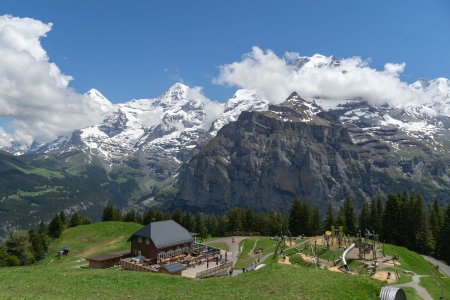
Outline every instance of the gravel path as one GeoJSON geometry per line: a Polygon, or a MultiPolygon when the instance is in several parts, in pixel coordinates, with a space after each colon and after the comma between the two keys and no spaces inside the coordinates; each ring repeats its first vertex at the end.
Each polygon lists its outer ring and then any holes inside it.
{"type": "Polygon", "coordinates": [[[432,257],[427,256],[423,255],[421,255],[423,258],[435,266],[438,265],[440,270],[445,274],[450,277],[450,266],[432,257]]]}
{"type": "Polygon", "coordinates": [[[414,288],[419,296],[425,300],[433,300],[433,299],[429,293],[424,288],[419,285],[420,279],[420,277],[425,277],[422,275],[414,275],[412,278],[413,281],[411,282],[406,283],[402,284],[395,284],[391,286],[393,286],[401,288],[404,287],[410,287],[414,288]]]}

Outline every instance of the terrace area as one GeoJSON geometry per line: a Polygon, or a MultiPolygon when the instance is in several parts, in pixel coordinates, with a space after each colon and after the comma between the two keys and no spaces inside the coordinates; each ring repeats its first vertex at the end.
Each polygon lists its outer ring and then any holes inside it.
{"type": "Polygon", "coordinates": [[[233,262],[230,258],[232,257],[231,252],[227,252],[218,248],[194,242],[193,242],[188,252],[181,253],[177,255],[169,256],[158,260],[157,264],[151,264],[149,259],[142,256],[125,258],[120,260],[120,264],[124,269],[137,271],[150,272],[157,272],[173,274],[193,278],[202,278],[216,276],[226,275],[228,270],[233,266],[233,262]]]}

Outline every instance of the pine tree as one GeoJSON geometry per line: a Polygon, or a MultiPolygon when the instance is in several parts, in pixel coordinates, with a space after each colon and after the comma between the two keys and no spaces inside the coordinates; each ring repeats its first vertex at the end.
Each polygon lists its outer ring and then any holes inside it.
{"type": "Polygon", "coordinates": [[[205,224],[205,216],[201,213],[197,213],[194,218],[194,223],[195,225],[194,232],[198,233],[201,236],[199,237],[205,238],[208,236],[208,232],[207,228],[205,224]]]}
{"type": "Polygon", "coordinates": [[[73,213],[69,222],[69,227],[76,227],[82,224],[82,220],[80,216],[76,211],[75,213],[73,213]]]}
{"type": "Polygon", "coordinates": [[[383,216],[381,230],[382,228],[382,239],[389,243],[395,243],[395,239],[399,236],[398,229],[396,225],[397,212],[400,208],[399,202],[398,195],[392,194],[388,194],[386,205],[383,216]]]}
{"type": "Polygon", "coordinates": [[[437,200],[435,200],[433,204],[430,208],[429,210],[430,218],[430,228],[432,232],[434,240],[436,241],[439,239],[440,233],[441,228],[442,230],[443,222],[443,217],[442,212],[437,200]]]}
{"type": "Polygon", "coordinates": [[[439,258],[450,264],[450,204],[449,204],[446,209],[444,213],[443,225],[441,229],[440,234],[437,245],[436,246],[436,253],[438,257],[439,258]]]}
{"type": "Polygon", "coordinates": [[[377,222],[376,222],[374,230],[379,234],[381,233],[382,228],[381,228],[383,220],[384,208],[382,200],[379,198],[377,199],[376,208],[377,222]]]}
{"type": "Polygon", "coordinates": [[[312,211],[310,216],[309,225],[310,234],[313,235],[318,235],[322,234],[321,230],[320,221],[320,211],[318,207],[315,207],[312,211]]]}
{"type": "Polygon", "coordinates": [[[171,217],[173,221],[174,221],[181,225],[181,224],[185,223],[183,221],[183,217],[181,212],[177,207],[173,213],[171,217]]]}
{"type": "Polygon", "coordinates": [[[67,219],[65,214],[64,211],[61,211],[59,215],[60,217],[61,222],[64,228],[65,227],[67,226],[67,219]]]}
{"type": "Polygon", "coordinates": [[[241,212],[240,208],[235,207],[228,211],[227,215],[228,221],[227,231],[229,232],[240,231],[242,230],[242,223],[241,212]]]}
{"type": "Polygon", "coordinates": [[[252,232],[254,229],[254,215],[252,210],[248,208],[244,210],[243,215],[243,221],[242,219],[243,225],[242,223],[244,232],[245,231],[252,232]]]}
{"type": "Polygon", "coordinates": [[[418,212],[418,217],[416,220],[417,227],[415,238],[415,250],[421,253],[426,254],[431,254],[431,253],[435,246],[435,240],[433,239],[433,235],[429,224],[429,220],[423,199],[420,195],[416,195],[416,204],[415,206],[418,212]]]}
{"type": "Polygon", "coordinates": [[[343,207],[344,219],[344,230],[347,234],[354,235],[355,235],[356,231],[356,216],[354,211],[353,202],[351,198],[347,197],[344,201],[343,207]]]}
{"type": "Polygon", "coordinates": [[[102,220],[103,221],[111,221],[113,220],[113,216],[114,212],[113,213],[114,207],[111,205],[106,205],[103,211],[102,220]]]}
{"type": "Polygon", "coordinates": [[[60,214],[56,214],[54,218],[51,221],[48,226],[48,232],[49,236],[55,238],[59,238],[64,228],[60,218],[60,214]]]}
{"type": "Polygon", "coordinates": [[[48,251],[49,242],[48,239],[48,231],[47,226],[42,220],[39,226],[38,233],[39,239],[41,243],[44,253],[48,251]]]}
{"type": "Polygon", "coordinates": [[[29,237],[29,241],[31,244],[33,250],[34,260],[36,261],[40,260],[45,257],[44,256],[45,251],[43,245],[43,244],[38,233],[34,229],[30,229],[28,232],[29,237]]]}
{"type": "Polygon", "coordinates": [[[326,215],[326,217],[324,221],[324,229],[328,231],[331,230],[331,226],[335,226],[336,225],[336,221],[331,203],[330,201],[328,204],[326,215]]]}
{"type": "Polygon", "coordinates": [[[369,206],[368,202],[364,202],[363,206],[360,212],[359,221],[359,231],[363,237],[367,229],[369,229],[370,217],[369,206]]]}
{"type": "Polygon", "coordinates": [[[188,212],[184,214],[183,221],[184,221],[183,225],[189,232],[193,232],[195,228],[194,218],[192,214],[193,213],[188,212]]]}
{"type": "Polygon", "coordinates": [[[123,219],[124,222],[136,222],[137,220],[137,214],[135,210],[134,209],[130,209],[132,210],[127,211],[124,216],[123,219]]]}
{"type": "Polygon", "coordinates": [[[294,199],[289,213],[289,219],[288,223],[289,225],[288,227],[290,231],[293,236],[297,236],[301,234],[304,234],[304,228],[302,228],[302,220],[301,222],[302,214],[302,205],[299,199],[294,199]]]}

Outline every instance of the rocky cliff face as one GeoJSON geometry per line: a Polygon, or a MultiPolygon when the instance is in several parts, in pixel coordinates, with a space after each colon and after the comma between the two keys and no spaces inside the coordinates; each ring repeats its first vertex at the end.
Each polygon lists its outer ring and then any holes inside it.
{"type": "MultiPolygon", "coordinates": [[[[259,210],[288,210],[292,200],[296,197],[304,199],[313,205],[325,207],[328,202],[336,203],[348,196],[361,200],[391,192],[409,191],[414,190],[424,193],[426,197],[433,197],[445,192],[449,185],[449,180],[446,174],[447,163],[419,142],[409,143],[407,147],[412,147],[407,157],[402,157],[399,149],[394,150],[385,138],[355,140],[355,136],[363,136],[363,130],[354,125],[342,123],[337,115],[324,111],[314,103],[307,102],[294,93],[283,104],[270,106],[268,111],[252,112],[243,112],[237,121],[224,126],[218,133],[183,169],[179,177],[179,194],[175,205],[187,209],[209,211],[224,211],[234,206],[249,207],[259,210]],[[413,151],[417,154],[410,156],[413,151]]],[[[391,137],[397,134],[398,128],[380,128],[376,133],[383,137],[391,137]]],[[[409,139],[403,136],[403,141],[409,139]]]]}

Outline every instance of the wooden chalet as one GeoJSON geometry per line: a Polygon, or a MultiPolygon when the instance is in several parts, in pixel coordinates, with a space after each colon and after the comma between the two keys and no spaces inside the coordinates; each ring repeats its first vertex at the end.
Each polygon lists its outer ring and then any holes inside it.
{"type": "Polygon", "coordinates": [[[142,256],[150,263],[157,263],[189,252],[194,239],[190,232],[173,220],[167,220],[165,221],[153,222],[145,226],[133,234],[129,239],[131,242],[131,256],[142,256]]]}

